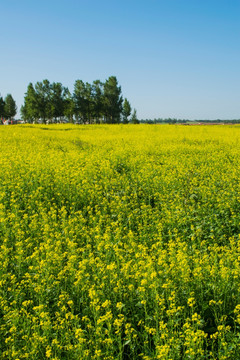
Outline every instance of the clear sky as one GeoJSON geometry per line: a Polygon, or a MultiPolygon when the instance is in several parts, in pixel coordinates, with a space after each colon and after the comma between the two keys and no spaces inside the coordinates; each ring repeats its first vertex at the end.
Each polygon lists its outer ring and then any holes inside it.
{"type": "Polygon", "coordinates": [[[52,82],[60,82],[72,91],[75,80],[79,79],[90,82],[97,79],[104,81],[111,75],[116,76],[122,88],[123,96],[128,98],[132,106],[137,109],[138,119],[147,118],[170,117],[194,119],[229,119],[240,118],[240,0],[38,0],[0,0],[1,27],[0,36],[1,44],[0,67],[0,93],[4,97],[10,92],[20,109],[28,84],[48,79],[52,82]]]}

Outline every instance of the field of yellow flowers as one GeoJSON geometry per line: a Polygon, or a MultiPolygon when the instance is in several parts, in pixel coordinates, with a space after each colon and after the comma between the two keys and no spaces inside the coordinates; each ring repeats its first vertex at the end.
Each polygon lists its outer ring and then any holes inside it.
{"type": "Polygon", "coordinates": [[[0,126],[0,358],[6,360],[28,359],[75,360],[157,360],[240,359],[240,126],[98,125],[92,126],[56,125],[0,126]]]}

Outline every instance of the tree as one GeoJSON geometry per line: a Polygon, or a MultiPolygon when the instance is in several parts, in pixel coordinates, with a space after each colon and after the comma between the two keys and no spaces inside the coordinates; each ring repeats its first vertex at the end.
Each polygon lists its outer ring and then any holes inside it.
{"type": "Polygon", "coordinates": [[[133,111],[132,117],[131,115],[131,120],[130,120],[132,124],[139,124],[139,121],[137,117],[137,112],[135,108],[133,111]]]}
{"type": "Polygon", "coordinates": [[[73,94],[59,82],[51,84],[48,79],[38,82],[34,85],[30,83],[24,98],[24,103],[21,109],[21,114],[23,119],[31,122],[41,120],[44,124],[48,121],[59,121],[64,116],[68,118],[71,123],[75,120],[85,124],[97,123],[104,121],[107,123],[119,123],[123,114],[123,122],[128,122],[128,118],[131,112],[131,106],[127,99],[123,100],[121,93],[121,89],[115,76],[111,76],[103,83],[99,80],[95,80],[92,84],[78,80],[75,81],[73,94]]]}
{"type": "Polygon", "coordinates": [[[41,118],[43,123],[46,123],[47,120],[52,120],[53,114],[53,108],[51,102],[51,86],[50,81],[46,79],[41,82],[37,82],[35,86],[36,97],[37,105],[37,109],[39,118],[41,118]]]}
{"type": "Polygon", "coordinates": [[[120,117],[122,110],[122,105],[123,99],[121,95],[121,88],[118,84],[117,80],[115,76],[110,76],[106,81],[104,84],[104,113],[106,118],[106,122],[109,123],[119,123],[120,121],[120,117]]]}
{"type": "Polygon", "coordinates": [[[51,112],[50,110],[52,117],[56,120],[64,116],[65,97],[68,95],[68,89],[63,87],[61,83],[57,82],[56,84],[55,82],[51,85],[50,86],[50,94],[51,112]]]}
{"type": "Polygon", "coordinates": [[[73,123],[74,111],[74,102],[71,94],[69,90],[66,87],[66,93],[64,99],[64,116],[66,116],[70,123],[73,123]]]}
{"type": "Polygon", "coordinates": [[[52,122],[53,118],[56,122],[60,118],[64,116],[65,104],[65,99],[68,95],[68,89],[62,86],[60,82],[50,84],[49,80],[44,80],[41,82],[37,82],[34,87],[32,83],[29,84],[27,91],[24,98],[24,104],[21,108],[21,114],[24,119],[31,122],[38,120],[41,118],[44,124],[47,120],[52,122]]]}
{"type": "Polygon", "coordinates": [[[92,91],[93,109],[93,118],[94,118],[96,123],[100,123],[100,119],[102,118],[103,114],[103,108],[104,104],[103,97],[103,83],[99,80],[95,80],[93,83],[92,87],[92,91]]]}
{"type": "Polygon", "coordinates": [[[0,122],[3,117],[4,119],[4,105],[5,105],[4,101],[2,97],[0,97],[0,122]]]}
{"type": "Polygon", "coordinates": [[[27,90],[27,91],[25,94],[24,100],[24,104],[21,108],[21,112],[22,118],[26,121],[33,122],[40,118],[40,115],[38,106],[37,95],[32,83],[29,83],[27,90]]]}
{"type": "Polygon", "coordinates": [[[128,100],[125,97],[123,104],[122,112],[123,118],[123,123],[127,124],[128,122],[128,116],[130,116],[132,108],[131,110],[131,106],[128,100]]]}
{"type": "Polygon", "coordinates": [[[4,115],[6,118],[7,119],[11,119],[15,116],[17,112],[17,108],[16,103],[11,94],[7,94],[7,95],[4,101],[4,115]]]}
{"type": "Polygon", "coordinates": [[[85,91],[84,96],[85,100],[86,108],[87,119],[89,124],[92,122],[93,104],[93,98],[92,93],[93,91],[92,86],[91,84],[87,82],[85,85],[85,91]]]}
{"type": "Polygon", "coordinates": [[[74,85],[73,99],[75,107],[75,113],[77,118],[80,119],[81,122],[86,123],[87,119],[87,111],[86,92],[86,87],[83,81],[81,80],[76,80],[75,84],[74,85]]]}

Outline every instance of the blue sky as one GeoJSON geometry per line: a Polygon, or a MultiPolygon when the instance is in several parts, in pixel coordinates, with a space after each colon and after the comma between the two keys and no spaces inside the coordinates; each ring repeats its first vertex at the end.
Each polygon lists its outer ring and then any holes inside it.
{"type": "Polygon", "coordinates": [[[172,117],[194,119],[229,119],[240,118],[240,0],[234,0],[77,0],[43,0],[39,1],[27,0],[0,0],[1,23],[0,92],[3,97],[10,92],[20,108],[29,82],[36,82],[45,79],[61,83],[72,91],[75,80],[79,79],[90,82],[97,79],[104,81],[111,75],[115,75],[121,85],[123,94],[137,110],[138,118],[172,117]]]}

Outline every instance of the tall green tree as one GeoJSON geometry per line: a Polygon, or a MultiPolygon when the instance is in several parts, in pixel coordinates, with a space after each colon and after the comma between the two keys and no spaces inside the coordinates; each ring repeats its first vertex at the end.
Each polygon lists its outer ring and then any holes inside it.
{"type": "Polygon", "coordinates": [[[48,120],[52,121],[53,115],[53,107],[51,103],[51,86],[50,81],[46,79],[41,82],[37,82],[35,86],[36,97],[37,103],[37,107],[39,116],[44,124],[48,120]]]}
{"type": "Polygon", "coordinates": [[[58,118],[59,119],[61,120],[61,119],[64,115],[65,98],[66,98],[68,93],[68,89],[64,87],[61,83],[57,82],[58,83],[54,83],[50,85],[50,92],[51,116],[53,117],[56,122],[58,118]]]}
{"type": "Polygon", "coordinates": [[[4,101],[2,97],[0,97],[0,122],[2,117],[3,119],[4,117],[4,105],[5,105],[4,101]]]}
{"type": "Polygon", "coordinates": [[[93,107],[92,86],[91,84],[87,82],[86,84],[81,80],[76,80],[74,87],[73,98],[75,106],[75,113],[77,118],[83,123],[91,123],[92,117],[93,107]]]}
{"type": "Polygon", "coordinates": [[[103,90],[103,83],[99,80],[94,80],[92,86],[92,92],[93,110],[93,116],[95,123],[100,123],[102,117],[103,117],[104,112],[103,105],[104,107],[103,90]]]}
{"type": "Polygon", "coordinates": [[[24,98],[24,104],[21,108],[21,113],[23,118],[31,122],[41,119],[44,124],[47,120],[51,122],[60,119],[64,116],[65,103],[65,99],[68,93],[68,89],[64,87],[60,82],[50,84],[49,80],[46,79],[41,82],[37,82],[34,87],[32,83],[29,84],[27,91],[24,98]]]}
{"type": "Polygon", "coordinates": [[[71,124],[72,123],[74,122],[74,118],[75,110],[73,98],[69,90],[66,87],[66,93],[64,99],[64,115],[68,120],[71,124]]]}
{"type": "Polygon", "coordinates": [[[15,116],[17,112],[17,108],[16,103],[11,94],[7,94],[4,101],[4,115],[6,118],[7,119],[11,119],[15,116]]]}
{"type": "Polygon", "coordinates": [[[85,87],[85,95],[84,93],[86,107],[87,119],[88,123],[90,124],[92,123],[93,113],[93,92],[92,85],[90,83],[86,82],[85,87]]]}
{"type": "Polygon", "coordinates": [[[38,105],[37,96],[36,92],[32,83],[29,83],[24,99],[24,103],[21,108],[21,115],[24,120],[32,123],[33,122],[37,121],[40,117],[40,115],[38,105]]]}
{"type": "Polygon", "coordinates": [[[75,120],[85,124],[97,123],[103,122],[110,123],[119,123],[122,115],[124,122],[128,122],[128,118],[131,112],[131,106],[127,99],[123,100],[121,93],[121,89],[115,76],[111,76],[103,83],[99,80],[95,80],[92,84],[78,80],[75,81],[73,94],[59,82],[51,84],[48,79],[38,82],[34,85],[30,83],[24,98],[24,103],[21,109],[21,114],[24,119],[31,122],[41,120],[43,123],[61,120],[64,115],[71,122],[75,120]]]}
{"type": "Polygon", "coordinates": [[[117,78],[114,76],[110,76],[106,81],[104,84],[104,111],[107,124],[108,123],[119,123],[120,121],[120,116],[122,111],[122,107],[123,99],[121,95],[121,88],[118,84],[117,78]]]}
{"type": "Polygon", "coordinates": [[[130,122],[133,124],[139,124],[139,121],[137,117],[137,113],[136,109],[134,109],[132,114],[130,122]]]}
{"type": "Polygon", "coordinates": [[[74,102],[75,114],[77,121],[79,121],[83,123],[87,122],[86,121],[87,116],[86,115],[87,111],[86,110],[85,91],[85,85],[83,81],[81,80],[76,80],[74,85],[73,100],[74,102]]]}
{"type": "Polygon", "coordinates": [[[130,116],[132,108],[131,110],[131,106],[128,100],[125,97],[123,104],[122,113],[123,119],[123,123],[127,124],[128,122],[128,117],[130,116]]]}

